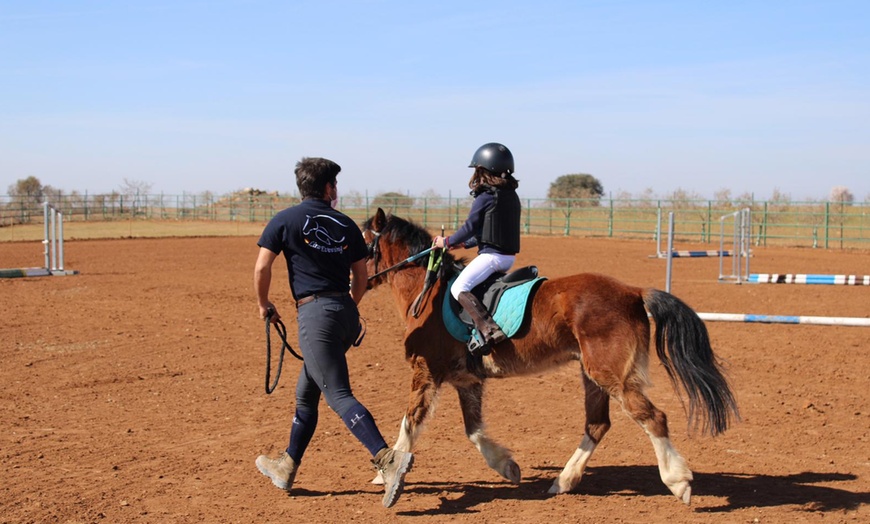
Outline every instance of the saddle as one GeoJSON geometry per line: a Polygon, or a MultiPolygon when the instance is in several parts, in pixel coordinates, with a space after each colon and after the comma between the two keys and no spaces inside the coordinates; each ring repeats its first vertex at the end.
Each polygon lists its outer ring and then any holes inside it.
{"type": "MultiPolygon", "coordinates": [[[[540,285],[547,278],[538,276],[537,266],[526,266],[508,274],[499,272],[495,273],[471,291],[488,310],[505,335],[510,338],[518,332],[525,323],[529,315],[529,306],[534,295],[540,285]]],[[[443,302],[442,317],[449,333],[460,342],[467,343],[476,333],[472,319],[462,308],[453,296],[448,292],[443,302]]],[[[456,278],[455,276],[448,282],[448,289],[456,278]]]]}

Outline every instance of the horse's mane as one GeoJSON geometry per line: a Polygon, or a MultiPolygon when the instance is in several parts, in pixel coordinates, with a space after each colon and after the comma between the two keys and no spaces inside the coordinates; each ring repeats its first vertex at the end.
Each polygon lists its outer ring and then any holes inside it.
{"type": "MultiPolygon", "coordinates": [[[[386,223],[380,233],[388,243],[394,243],[400,242],[408,246],[409,256],[413,256],[432,246],[432,236],[426,229],[410,220],[405,219],[392,214],[388,214],[386,223]]],[[[441,265],[445,268],[444,275],[448,277],[462,270],[466,263],[465,259],[456,259],[450,252],[444,251],[441,265]]],[[[368,218],[363,225],[363,229],[371,229],[373,218],[368,218]]],[[[426,264],[428,259],[424,257],[417,264],[426,264]]]]}

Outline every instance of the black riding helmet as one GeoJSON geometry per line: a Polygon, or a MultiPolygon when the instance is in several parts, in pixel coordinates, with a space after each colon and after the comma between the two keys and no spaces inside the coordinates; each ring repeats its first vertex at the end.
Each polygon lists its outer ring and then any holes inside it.
{"type": "Polygon", "coordinates": [[[500,175],[504,173],[513,174],[514,170],[514,160],[511,152],[507,147],[499,143],[488,143],[479,147],[474,154],[469,167],[482,167],[495,174],[500,175]]]}

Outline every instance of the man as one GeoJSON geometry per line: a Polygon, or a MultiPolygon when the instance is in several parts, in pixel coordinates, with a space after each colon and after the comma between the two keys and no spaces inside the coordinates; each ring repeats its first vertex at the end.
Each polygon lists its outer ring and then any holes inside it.
{"type": "Polygon", "coordinates": [[[291,290],[297,309],[298,343],[304,358],[296,389],[296,407],[288,446],[282,455],[273,459],[261,454],[256,460],[257,468],[278,487],[290,493],[297,470],[314,433],[318,419],[318,406],[321,395],[325,396],[328,404],[342,419],[350,431],[372,453],[374,465],[385,479],[384,507],[392,507],[404,488],[404,476],[414,463],[412,454],[388,448],[371,414],[352,394],[345,354],[360,332],[359,313],[357,307],[367,288],[366,247],[360,230],[350,218],[335,209],[338,197],[336,178],[341,169],[335,162],[321,158],[303,158],[295,167],[296,182],[302,198],[301,203],[281,211],[267,224],[258,242],[260,248],[254,272],[254,282],[260,317],[275,322],[282,318],[269,298],[272,265],[278,254],[283,252],[287,265],[291,290]],[[352,287],[349,277],[353,273],[352,287]]]}

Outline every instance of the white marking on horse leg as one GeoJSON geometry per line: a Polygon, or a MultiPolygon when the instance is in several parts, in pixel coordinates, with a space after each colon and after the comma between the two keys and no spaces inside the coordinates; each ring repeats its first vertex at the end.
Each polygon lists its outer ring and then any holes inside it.
{"type": "Polygon", "coordinates": [[[597,445],[588,435],[584,434],[582,441],[569,460],[560,474],[554,481],[548,492],[552,494],[558,494],[570,492],[579,484],[588,462],[597,445]]]}
{"type": "Polygon", "coordinates": [[[670,440],[666,437],[656,437],[648,432],[657,457],[661,479],[673,494],[685,504],[690,504],[691,496],[691,483],[693,476],[685,460],[672,445],[670,440]]]}
{"type": "Polygon", "coordinates": [[[420,428],[418,426],[412,434],[408,426],[407,416],[404,416],[401,423],[398,437],[393,449],[409,452],[413,449],[414,444],[419,433],[420,428]]]}
{"type": "Polygon", "coordinates": [[[518,484],[521,479],[521,472],[519,467],[513,459],[510,451],[488,437],[481,428],[468,435],[469,439],[481,453],[488,465],[502,476],[513,483],[518,484]]]}

